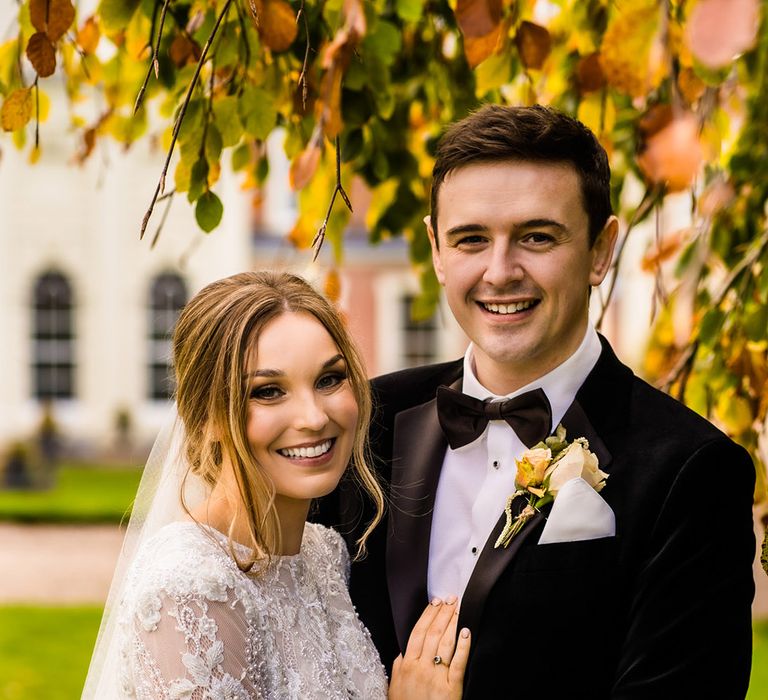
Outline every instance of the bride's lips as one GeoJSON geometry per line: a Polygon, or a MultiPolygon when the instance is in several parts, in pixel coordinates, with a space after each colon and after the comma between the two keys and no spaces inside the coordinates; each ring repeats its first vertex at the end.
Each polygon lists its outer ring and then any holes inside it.
{"type": "Polygon", "coordinates": [[[277,452],[284,458],[294,463],[309,466],[319,466],[328,463],[333,457],[335,450],[334,450],[337,438],[333,437],[293,446],[277,449],[277,452]]]}

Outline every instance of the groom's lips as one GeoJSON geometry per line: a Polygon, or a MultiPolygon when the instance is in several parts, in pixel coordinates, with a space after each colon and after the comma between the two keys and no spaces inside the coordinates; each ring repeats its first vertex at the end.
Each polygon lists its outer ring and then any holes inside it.
{"type": "Polygon", "coordinates": [[[476,303],[485,316],[491,320],[504,322],[505,321],[516,322],[524,319],[530,316],[535,308],[539,305],[540,299],[533,298],[510,301],[476,301],[476,303]]]}

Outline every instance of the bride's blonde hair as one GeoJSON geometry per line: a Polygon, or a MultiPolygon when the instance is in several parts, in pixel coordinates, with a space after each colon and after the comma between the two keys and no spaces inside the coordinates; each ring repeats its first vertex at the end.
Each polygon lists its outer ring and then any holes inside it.
{"type": "Polygon", "coordinates": [[[349,383],[358,406],[358,417],[353,444],[351,467],[356,478],[375,505],[375,515],[358,542],[357,556],[364,554],[366,538],[381,519],[384,506],[383,493],[370,467],[367,433],[371,414],[371,395],[362,359],[337,310],[304,280],[292,274],[264,271],[241,273],[209,284],[190,300],[181,312],[173,336],[173,354],[176,379],[176,404],[186,432],[184,450],[190,469],[212,487],[219,479],[224,455],[232,466],[239,495],[245,510],[251,556],[244,558],[236,555],[232,543],[234,517],[229,527],[230,551],[242,570],[250,571],[256,563],[267,564],[271,556],[281,551],[280,527],[274,502],[275,486],[254,459],[246,434],[248,395],[246,375],[247,356],[255,346],[261,332],[268,323],[284,313],[301,312],[310,314],[320,322],[330,335],[346,362],[349,383]]]}

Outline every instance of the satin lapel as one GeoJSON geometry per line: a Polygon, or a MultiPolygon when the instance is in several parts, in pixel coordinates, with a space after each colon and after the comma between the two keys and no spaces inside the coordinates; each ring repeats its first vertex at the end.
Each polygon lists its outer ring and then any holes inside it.
{"type": "Polygon", "coordinates": [[[600,469],[606,471],[612,459],[611,455],[603,441],[597,433],[578,400],[574,400],[560,422],[566,430],[566,440],[570,442],[577,438],[583,437],[589,441],[589,448],[597,456],[600,469]]]}
{"type": "MultiPolygon", "coordinates": [[[[544,519],[546,513],[538,513],[528,521],[521,531],[513,538],[507,548],[493,548],[506,522],[506,516],[502,513],[484,547],[471,576],[462,598],[458,628],[467,627],[474,632],[480,619],[487,596],[501,574],[533,533],[539,530],[538,526],[544,519]]],[[[591,450],[596,454],[601,469],[607,471],[612,458],[605,444],[592,425],[578,401],[574,401],[567,411],[561,422],[566,430],[566,439],[570,441],[578,437],[584,437],[588,440],[591,450]]],[[[526,499],[518,496],[513,505],[513,514],[519,513],[525,505],[526,499]]]]}
{"type": "MultiPolygon", "coordinates": [[[[494,546],[506,523],[506,515],[502,513],[486,543],[477,561],[462,598],[457,629],[468,628],[475,633],[489,592],[503,571],[510,563],[519,550],[545,516],[539,512],[531,518],[506,547],[495,548],[494,546]]],[[[524,497],[517,497],[513,503],[512,511],[513,515],[519,514],[527,502],[524,497]]]]}
{"type": "Polygon", "coordinates": [[[386,560],[387,579],[394,621],[400,646],[403,651],[411,630],[427,602],[427,571],[431,523],[438,480],[447,445],[438,421],[435,399],[402,412],[396,416],[394,426],[390,508],[386,560]]]}

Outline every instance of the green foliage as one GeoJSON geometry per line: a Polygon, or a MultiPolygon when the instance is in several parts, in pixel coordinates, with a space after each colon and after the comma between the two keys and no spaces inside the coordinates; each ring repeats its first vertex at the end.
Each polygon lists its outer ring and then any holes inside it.
{"type": "MultiPolygon", "coordinates": [[[[680,287],[657,301],[658,314],[647,365],[649,377],[687,399],[756,454],[757,436],[768,414],[768,252],[765,204],[768,199],[768,76],[768,37],[765,2],[741,0],[735,14],[727,0],[682,3],[663,0],[556,2],[476,0],[302,0],[174,0],[166,6],[163,0],[101,0],[94,17],[77,16],[68,0],[58,0],[49,27],[25,0],[19,2],[17,36],[0,46],[1,124],[19,148],[29,148],[31,161],[39,154],[28,135],[44,115],[33,108],[32,81],[55,68],[67,85],[74,125],[85,137],[80,159],[89,157],[95,141],[108,135],[126,144],[149,135],[175,151],[173,182],[193,205],[199,226],[209,232],[219,224],[223,210],[214,190],[224,161],[232,165],[252,188],[262,184],[269,167],[263,141],[278,127],[285,129],[292,184],[299,190],[300,215],[289,237],[296,246],[308,247],[322,225],[337,261],[342,259],[348,213],[338,200],[329,214],[331,196],[357,176],[373,191],[366,219],[372,242],[403,234],[410,246],[410,258],[423,283],[415,314],[425,316],[437,303],[439,291],[429,268],[430,254],[421,219],[426,215],[435,141],[445,126],[485,102],[549,104],[578,117],[594,131],[612,159],[612,200],[618,209],[628,175],[641,180],[648,190],[639,211],[619,211],[627,222],[648,219],[669,193],[693,189],[694,236],[662,242],[648,269],[674,268],[680,287]],[[97,95],[104,113],[91,124],[82,116],[82,98],[97,95]],[[342,154],[341,183],[337,183],[333,149],[338,137],[342,154]],[[169,120],[162,134],[146,116],[155,110],[169,120]]],[[[47,79],[37,81],[42,99],[47,79]]]]}
{"type": "Polygon", "coordinates": [[[128,515],[141,477],[141,469],[129,467],[99,467],[76,464],[62,464],[57,471],[55,485],[50,490],[40,491],[26,490],[14,491],[0,490],[0,521],[33,522],[79,522],[86,523],[119,522],[128,515]]]}

